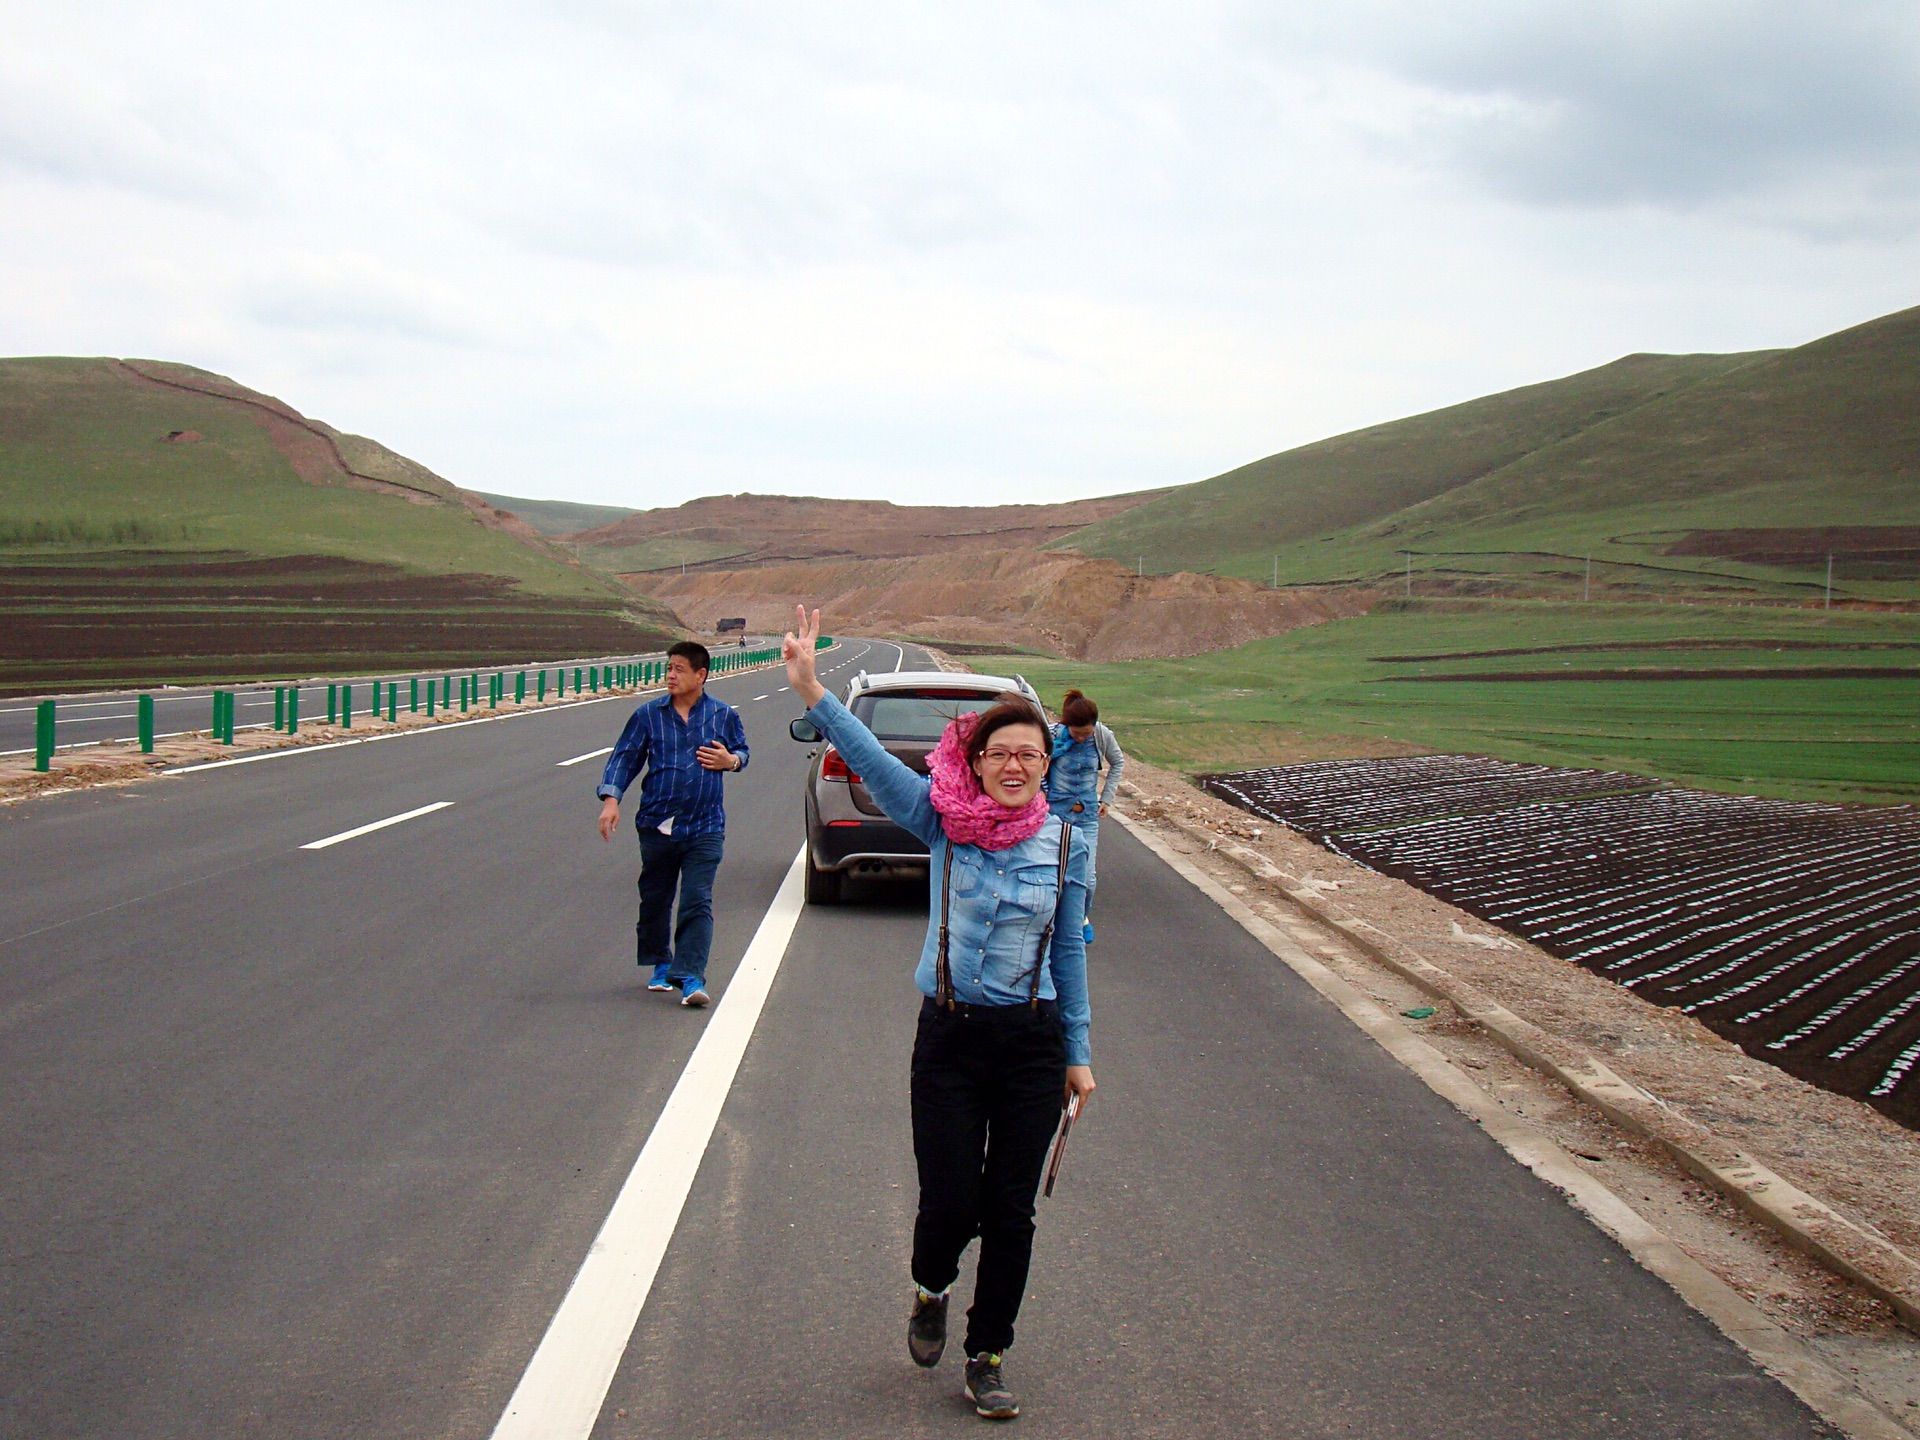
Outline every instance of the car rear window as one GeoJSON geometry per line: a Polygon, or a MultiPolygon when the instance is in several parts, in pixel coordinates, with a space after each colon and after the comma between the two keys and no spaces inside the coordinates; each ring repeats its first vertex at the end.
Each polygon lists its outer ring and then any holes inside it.
{"type": "Polygon", "coordinates": [[[896,692],[858,696],[854,701],[853,712],[882,741],[937,741],[947,724],[963,713],[984,711],[996,703],[996,697],[950,690],[926,693],[896,692]]]}

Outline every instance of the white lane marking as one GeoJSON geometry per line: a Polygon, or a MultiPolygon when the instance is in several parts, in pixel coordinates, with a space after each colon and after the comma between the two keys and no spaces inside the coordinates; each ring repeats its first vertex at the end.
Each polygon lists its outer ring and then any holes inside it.
{"type": "Polygon", "coordinates": [[[363,825],[301,846],[302,850],[318,850],[431,813],[451,806],[454,802],[442,801],[432,803],[407,812],[363,825]]]}
{"type": "Polygon", "coordinates": [[[787,686],[782,686],[777,693],[788,693],[791,688],[787,686]]]}
{"type": "MultiPolygon", "coordinates": [[[[630,697],[612,695],[584,701],[569,702],[538,709],[517,711],[496,715],[485,715],[473,719],[396,729],[360,738],[268,751],[253,755],[164,769],[158,773],[171,776],[307,755],[344,747],[447,732],[470,725],[559,713],[572,709],[630,697]]],[[[257,726],[239,728],[262,728],[257,726]]]]}
{"type": "Polygon", "coordinates": [[[767,693],[753,697],[750,703],[763,701],[771,697],[767,693]]]}
{"type": "Polygon", "coordinates": [[[584,1440],[593,1429],[665,1253],[802,908],[804,851],[797,854],[569,1289],[492,1434],[492,1440],[584,1440]]]}
{"type": "Polygon", "coordinates": [[[568,767],[612,752],[614,746],[609,746],[566,760],[557,763],[557,767],[568,767]]]}

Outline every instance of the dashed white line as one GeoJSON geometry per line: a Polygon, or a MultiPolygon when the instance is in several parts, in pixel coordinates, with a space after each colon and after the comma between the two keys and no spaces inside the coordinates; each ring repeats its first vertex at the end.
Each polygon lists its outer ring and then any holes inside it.
{"type": "Polygon", "coordinates": [[[619,1363],[629,1342],[802,909],[804,846],[796,856],[568,1291],[493,1432],[491,1440],[584,1440],[593,1430],[619,1363]]]}
{"type": "Polygon", "coordinates": [[[407,812],[363,825],[301,846],[302,850],[318,850],[452,806],[454,802],[442,801],[432,803],[407,812]]]}
{"type": "Polygon", "coordinates": [[[750,703],[767,700],[770,696],[766,694],[764,694],[753,697],[750,703]]]}
{"type": "Polygon", "coordinates": [[[565,760],[556,763],[558,767],[567,767],[611,753],[614,747],[610,745],[591,752],[565,760]]]}
{"type": "Polygon", "coordinates": [[[266,751],[257,754],[164,769],[159,773],[170,776],[316,754],[338,748],[445,733],[467,726],[562,713],[581,706],[588,706],[624,698],[618,695],[609,695],[594,699],[559,703],[543,708],[508,712],[465,720],[393,729],[360,738],[266,751]]]}

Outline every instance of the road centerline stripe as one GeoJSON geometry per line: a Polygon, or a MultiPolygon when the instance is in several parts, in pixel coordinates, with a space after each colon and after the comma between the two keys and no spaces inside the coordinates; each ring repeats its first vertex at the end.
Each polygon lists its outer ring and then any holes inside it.
{"type": "Polygon", "coordinates": [[[611,753],[614,747],[610,745],[600,749],[556,763],[558,767],[567,767],[611,753]]]}
{"type": "Polygon", "coordinates": [[[491,1435],[493,1440],[584,1440],[591,1433],[659,1268],[802,909],[804,846],[797,854],[572,1283],[491,1435]]]}
{"type": "Polygon", "coordinates": [[[318,840],[304,844],[300,848],[304,850],[318,850],[449,807],[455,802],[438,801],[404,813],[379,820],[318,840]]]}

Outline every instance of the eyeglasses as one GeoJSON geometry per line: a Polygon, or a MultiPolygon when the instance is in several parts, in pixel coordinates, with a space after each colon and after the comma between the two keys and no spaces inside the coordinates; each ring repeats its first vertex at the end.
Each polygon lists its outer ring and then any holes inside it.
{"type": "Polygon", "coordinates": [[[1008,750],[1000,747],[989,747],[982,752],[981,758],[989,763],[1002,767],[1011,760],[1018,759],[1024,766],[1034,766],[1047,759],[1047,753],[1037,749],[1008,750]]]}

